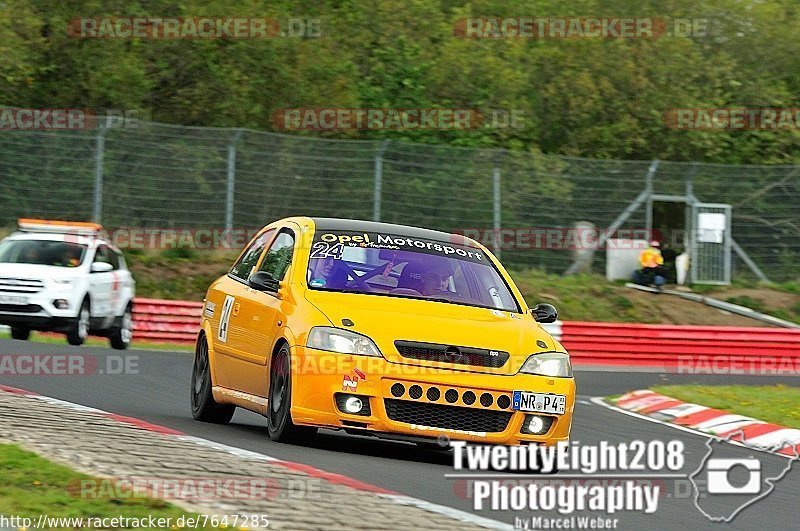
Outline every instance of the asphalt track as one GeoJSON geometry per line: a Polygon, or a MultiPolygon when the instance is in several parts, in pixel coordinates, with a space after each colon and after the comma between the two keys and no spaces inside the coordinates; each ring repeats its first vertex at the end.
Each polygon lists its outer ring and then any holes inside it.
{"type": "MultiPolygon", "coordinates": [[[[473,511],[471,499],[466,496],[466,480],[444,477],[454,473],[451,455],[421,450],[410,444],[347,435],[325,430],[311,443],[302,446],[274,443],[267,438],[265,420],[258,415],[239,410],[229,426],[218,426],[193,421],[189,409],[189,382],[192,360],[191,353],[130,350],[123,355],[138,357],[138,373],[118,375],[42,376],[0,376],[0,384],[18,387],[41,394],[170,427],[192,435],[341,474],[397,492],[435,503],[477,513],[482,516],[508,522],[533,516],[559,517],[557,512],[533,514],[529,511],[473,511]]],[[[574,418],[572,438],[582,443],[617,442],[682,439],[686,446],[686,474],[693,472],[707,452],[706,438],[619,413],[590,402],[591,397],[617,394],[659,383],[779,383],[800,387],[800,377],[781,376],[759,377],[736,375],[701,376],[697,375],[674,375],[616,370],[610,371],[576,370],[579,399],[574,418]]],[[[655,514],[619,513],[611,516],[619,519],[619,529],[799,529],[800,522],[800,471],[793,469],[769,496],[744,510],[729,524],[712,524],[698,511],[690,497],[674,496],[670,480],[666,480],[666,496],[662,497],[655,514]]],[[[0,340],[0,355],[29,354],[80,354],[97,356],[100,368],[106,366],[106,356],[119,356],[120,352],[106,349],[0,340]]],[[[783,458],[763,456],[777,461],[783,458]]]]}

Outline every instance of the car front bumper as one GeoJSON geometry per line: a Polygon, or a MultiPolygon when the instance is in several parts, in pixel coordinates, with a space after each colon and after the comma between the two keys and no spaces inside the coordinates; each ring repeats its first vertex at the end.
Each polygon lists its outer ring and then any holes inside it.
{"type": "Polygon", "coordinates": [[[392,434],[420,440],[445,438],[485,443],[513,445],[532,443],[550,445],[569,439],[575,400],[575,383],[573,378],[555,378],[526,374],[500,375],[391,363],[382,358],[338,354],[320,351],[302,346],[294,346],[293,353],[292,419],[296,424],[345,429],[374,434],[392,434]],[[566,395],[566,407],[564,415],[545,415],[554,419],[544,434],[537,435],[522,433],[526,413],[512,410],[510,403],[513,392],[517,390],[566,395]],[[345,413],[337,403],[337,394],[356,395],[369,402],[369,415],[345,413]],[[398,395],[399,388],[396,384],[402,385],[403,393],[398,395]],[[476,399],[471,402],[470,392],[476,399]]]}

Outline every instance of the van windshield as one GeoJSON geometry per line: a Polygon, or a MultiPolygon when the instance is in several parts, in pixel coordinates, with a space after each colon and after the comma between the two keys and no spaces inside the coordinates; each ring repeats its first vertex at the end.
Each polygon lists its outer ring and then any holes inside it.
{"type": "Polygon", "coordinates": [[[505,281],[490,260],[480,249],[453,244],[398,236],[369,233],[354,234],[347,232],[326,231],[315,236],[307,272],[307,282],[310,289],[423,299],[520,313],[519,306],[505,281]]]}

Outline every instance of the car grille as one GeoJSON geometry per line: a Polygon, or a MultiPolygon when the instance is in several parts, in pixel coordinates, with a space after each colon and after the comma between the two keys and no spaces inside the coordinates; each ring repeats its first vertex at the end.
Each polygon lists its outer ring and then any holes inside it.
{"type": "Polygon", "coordinates": [[[497,368],[502,367],[508,360],[510,356],[508,352],[470,347],[398,340],[394,342],[398,351],[404,358],[428,361],[497,368]]]}
{"type": "Polygon", "coordinates": [[[505,430],[512,416],[511,412],[498,411],[409,401],[405,400],[385,399],[385,405],[388,417],[394,421],[434,428],[493,433],[501,432],[505,430]]]}
{"type": "Polygon", "coordinates": [[[17,313],[37,313],[42,311],[42,307],[38,305],[32,304],[22,305],[4,304],[0,304],[0,312],[17,313]]]}
{"type": "Polygon", "coordinates": [[[45,285],[42,281],[34,279],[26,279],[6,277],[0,277],[0,291],[14,293],[35,293],[41,291],[45,285]]]}

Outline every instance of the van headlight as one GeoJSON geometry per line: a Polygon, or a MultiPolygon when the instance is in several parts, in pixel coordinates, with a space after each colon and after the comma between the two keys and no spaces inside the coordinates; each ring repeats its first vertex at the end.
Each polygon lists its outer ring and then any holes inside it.
{"type": "Polygon", "coordinates": [[[383,357],[376,345],[369,337],[346,330],[337,328],[320,326],[312,328],[309,334],[306,346],[311,348],[345,354],[350,354],[383,357]]]}
{"type": "Polygon", "coordinates": [[[522,366],[519,372],[522,373],[532,374],[555,377],[572,377],[572,372],[571,363],[568,354],[560,352],[548,352],[531,355],[522,366]]]}

